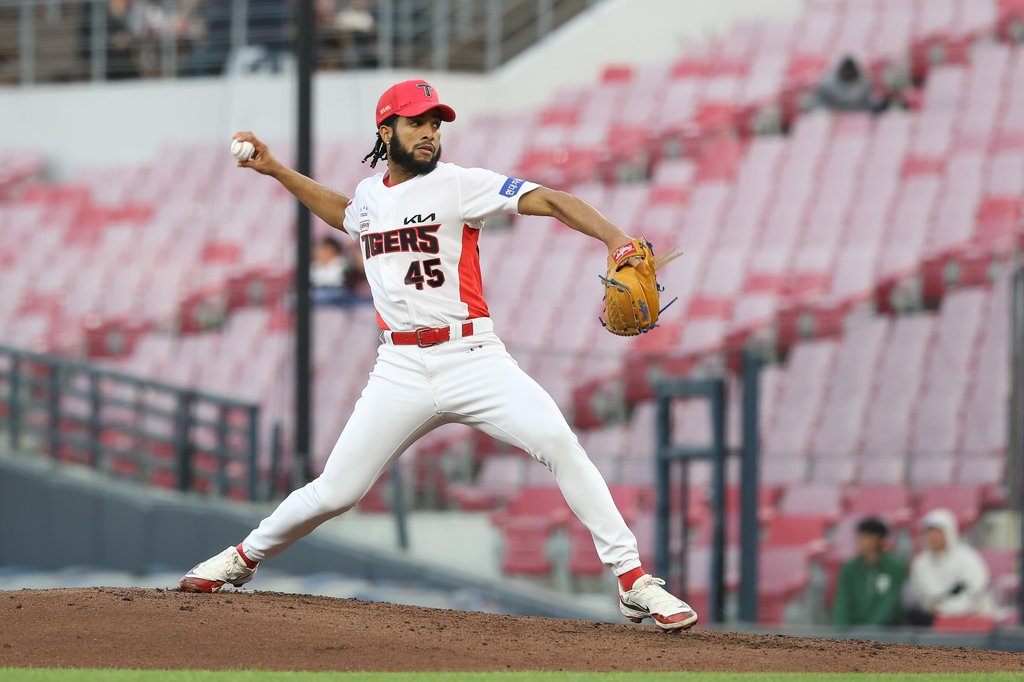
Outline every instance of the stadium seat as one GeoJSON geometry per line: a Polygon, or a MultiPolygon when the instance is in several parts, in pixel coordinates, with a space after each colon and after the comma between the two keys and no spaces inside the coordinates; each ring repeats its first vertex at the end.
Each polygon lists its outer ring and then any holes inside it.
{"type": "Polygon", "coordinates": [[[774,457],[776,458],[765,458],[760,464],[760,477],[764,484],[772,486],[785,486],[791,484],[798,484],[806,482],[808,477],[808,460],[802,457],[790,458],[774,457]]]}
{"type": "Polygon", "coordinates": [[[828,530],[833,522],[828,517],[804,516],[785,516],[779,515],[768,523],[763,545],[767,547],[799,547],[804,549],[809,557],[821,554],[826,548],[828,530]]]}
{"type": "MultiPolygon", "coordinates": [[[[758,491],[758,518],[762,523],[774,517],[780,495],[783,491],[780,487],[761,484],[758,491]]],[[[741,506],[741,490],[739,484],[727,484],[726,489],[726,508],[729,518],[738,518],[741,506]]]]}
{"type": "Polygon", "coordinates": [[[859,469],[859,461],[852,457],[815,457],[811,459],[811,470],[809,482],[814,483],[844,485],[852,483],[857,476],[859,469]]]}
{"type": "Polygon", "coordinates": [[[979,517],[982,509],[982,491],[980,486],[954,485],[946,485],[927,488],[919,492],[917,500],[917,513],[922,516],[933,509],[946,508],[953,512],[962,531],[972,527],[979,517]]]}
{"type": "Polygon", "coordinates": [[[1006,468],[1007,461],[1003,456],[989,457],[965,457],[961,459],[958,470],[957,482],[967,485],[982,485],[983,503],[988,508],[999,508],[1005,504],[1007,495],[1006,468]]]}
{"type": "MultiPolygon", "coordinates": [[[[680,591],[684,598],[699,614],[708,612],[708,591],[710,582],[711,566],[711,552],[710,547],[688,547],[686,558],[686,583],[680,591]]],[[[725,554],[724,580],[726,591],[732,591],[738,587],[739,579],[739,552],[734,544],[728,547],[725,554]]]]}
{"type": "Polygon", "coordinates": [[[764,624],[782,624],[784,617],[784,612],[787,602],[805,588],[810,583],[810,573],[806,555],[803,549],[778,547],[779,548],[763,548],[760,552],[758,564],[759,578],[759,621],[764,624]]]}
{"type": "Polygon", "coordinates": [[[873,516],[880,517],[892,526],[900,527],[908,523],[913,513],[913,506],[910,491],[902,485],[862,485],[849,492],[846,513],[860,517],[873,516]]]}
{"type": "Polygon", "coordinates": [[[571,519],[571,511],[568,507],[560,490],[556,487],[524,487],[519,489],[518,493],[508,500],[506,507],[494,515],[495,522],[502,525],[513,519],[527,517],[542,518],[553,524],[561,524],[571,519]]]}
{"type": "Polygon", "coordinates": [[[548,518],[522,516],[509,518],[502,525],[503,550],[501,563],[503,571],[509,575],[524,575],[537,576],[550,574],[552,566],[547,553],[547,541],[552,528],[552,523],[548,518]]]}
{"type": "Polygon", "coordinates": [[[454,485],[449,487],[449,494],[456,502],[459,508],[464,511],[490,511],[503,501],[514,495],[523,481],[525,460],[519,456],[493,456],[483,462],[475,482],[468,485],[454,485]]]}
{"type": "Polygon", "coordinates": [[[843,512],[843,498],[842,489],[839,485],[821,484],[797,484],[786,487],[779,504],[778,510],[780,515],[810,515],[829,519],[834,522],[843,512]]]}
{"type": "Polygon", "coordinates": [[[764,435],[764,455],[769,458],[780,455],[789,456],[805,456],[809,447],[811,434],[825,391],[826,381],[836,350],[836,342],[822,340],[799,345],[794,351],[786,370],[778,411],[772,425],[764,435]]]}
{"type": "Polygon", "coordinates": [[[927,458],[912,458],[910,462],[909,482],[914,488],[921,488],[929,486],[944,486],[951,485],[954,481],[956,462],[952,457],[931,457],[927,458]]]}

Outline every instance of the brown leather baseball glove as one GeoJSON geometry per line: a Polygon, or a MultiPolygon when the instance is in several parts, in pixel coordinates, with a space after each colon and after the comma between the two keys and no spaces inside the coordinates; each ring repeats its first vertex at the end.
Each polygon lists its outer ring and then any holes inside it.
{"type": "Polygon", "coordinates": [[[611,333],[622,336],[632,336],[647,332],[656,325],[661,311],[659,296],[662,289],[656,280],[656,269],[682,254],[672,251],[659,261],[655,259],[652,246],[645,236],[618,246],[609,256],[607,274],[601,278],[605,286],[603,326],[611,333]]]}

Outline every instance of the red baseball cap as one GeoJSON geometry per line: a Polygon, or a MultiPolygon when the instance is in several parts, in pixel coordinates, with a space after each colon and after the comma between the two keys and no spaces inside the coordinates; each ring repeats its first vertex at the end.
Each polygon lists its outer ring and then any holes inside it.
{"type": "Polygon", "coordinates": [[[442,121],[451,122],[455,120],[456,116],[455,111],[450,107],[440,103],[436,89],[424,80],[409,80],[394,85],[382,94],[378,102],[376,113],[376,123],[379,128],[384,120],[393,115],[412,117],[418,116],[432,109],[438,109],[442,121]]]}

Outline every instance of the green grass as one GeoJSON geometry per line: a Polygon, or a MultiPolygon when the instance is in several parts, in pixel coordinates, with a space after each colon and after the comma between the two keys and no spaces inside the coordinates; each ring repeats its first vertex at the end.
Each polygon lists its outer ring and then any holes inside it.
{"type": "Polygon", "coordinates": [[[688,672],[668,673],[491,672],[483,673],[379,673],[228,671],[166,671],[132,670],[0,668],[0,681],[37,682],[135,682],[226,682],[230,680],[242,680],[249,682],[441,682],[450,680],[454,682],[690,682],[984,682],[1020,682],[1020,673],[954,674],[903,674],[838,673],[834,674],[802,673],[716,673],[688,672]]]}

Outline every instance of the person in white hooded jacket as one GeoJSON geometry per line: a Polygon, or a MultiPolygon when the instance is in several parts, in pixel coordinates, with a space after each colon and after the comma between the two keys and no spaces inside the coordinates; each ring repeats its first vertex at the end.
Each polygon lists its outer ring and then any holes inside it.
{"type": "Polygon", "coordinates": [[[976,550],[960,540],[955,515],[947,509],[936,509],[926,515],[921,524],[924,531],[924,548],[913,560],[910,569],[910,590],[915,603],[908,613],[909,622],[916,625],[931,625],[936,616],[992,615],[994,604],[989,587],[989,571],[983,559],[976,550]]]}

